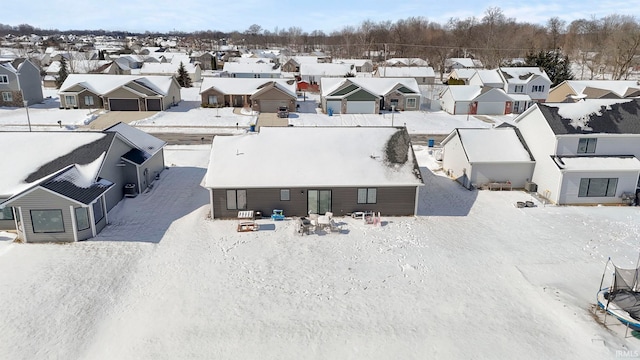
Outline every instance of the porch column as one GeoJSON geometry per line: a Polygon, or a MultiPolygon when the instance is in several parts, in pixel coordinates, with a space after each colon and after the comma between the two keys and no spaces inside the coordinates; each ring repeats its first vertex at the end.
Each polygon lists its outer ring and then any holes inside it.
{"type": "Polygon", "coordinates": [[[78,242],[78,238],[77,221],[75,211],[73,205],[70,205],[69,208],[70,208],[71,218],[72,228],[73,232],[74,242],[78,242]]]}

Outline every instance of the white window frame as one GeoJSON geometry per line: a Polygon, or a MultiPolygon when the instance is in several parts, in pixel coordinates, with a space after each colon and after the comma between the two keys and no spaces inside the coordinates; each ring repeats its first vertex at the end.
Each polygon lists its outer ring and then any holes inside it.
{"type": "Polygon", "coordinates": [[[240,189],[230,189],[226,191],[226,204],[227,210],[247,210],[247,195],[246,190],[240,189]]]}
{"type": "Polygon", "coordinates": [[[524,93],[525,86],[523,85],[515,85],[514,89],[514,93],[524,93]]]}
{"type": "Polygon", "coordinates": [[[280,201],[290,201],[290,189],[281,189],[280,192],[280,201]]]}
{"type": "Polygon", "coordinates": [[[414,98],[407,98],[406,101],[406,108],[416,108],[417,104],[417,100],[414,98]]]}
{"type": "Polygon", "coordinates": [[[617,189],[618,178],[581,178],[579,186],[578,197],[615,197],[617,189]],[[594,193],[594,190],[605,190],[602,192],[594,193]],[[606,184],[604,183],[606,180],[606,184]]]}
{"type": "Polygon", "coordinates": [[[4,84],[8,84],[9,82],[9,77],[6,75],[2,74],[1,76],[0,74],[0,83],[4,84]]]}
{"type": "Polygon", "coordinates": [[[84,100],[85,105],[90,106],[96,105],[94,103],[94,97],[89,95],[85,95],[84,100]]]}
{"type": "Polygon", "coordinates": [[[67,107],[70,106],[77,106],[77,101],[75,96],[73,95],[65,95],[65,103],[67,107]]]}
{"type": "Polygon", "coordinates": [[[209,95],[208,98],[208,103],[214,105],[218,104],[218,97],[215,95],[209,95]]]}
{"type": "Polygon", "coordinates": [[[532,92],[544,92],[545,90],[545,86],[543,85],[533,85],[532,88],[532,92]]]}
{"type": "Polygon", "coordinates": [[[32,225],[32,229],[34,233],[65,233],[64,220],[63,213],[61,209],[32,209],[30,213],[32,225]]]}
{"type": "Polygon", "coordinates": [[[13,100],[13,94],[10,92],[2,92],[2,100],[6,102],[12,102],[13,100]]]}
{"type": "Polygon", "coordinates": [[[597,145],[597,138],[580,138],[579,141],[577,151],[578,154],[595,154],[597,145]]]}

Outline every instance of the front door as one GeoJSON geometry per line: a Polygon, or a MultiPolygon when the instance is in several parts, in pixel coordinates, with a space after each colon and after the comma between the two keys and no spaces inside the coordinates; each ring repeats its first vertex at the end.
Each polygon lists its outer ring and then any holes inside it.
{"type": "Polygon", "coordinates": [[[308,213],[323,214],[327,212],[331,212],[331,190],[308,190],[308,213]]]}

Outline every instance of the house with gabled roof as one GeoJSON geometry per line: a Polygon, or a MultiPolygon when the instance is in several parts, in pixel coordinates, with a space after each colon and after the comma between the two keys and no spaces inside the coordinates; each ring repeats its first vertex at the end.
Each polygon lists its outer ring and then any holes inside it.
{"type": "Polygon", "coordinates": [[[549,90],[547,102],[576,102],[585,99],[619,99],[640,97],[640,86],[637,81],[633,80],[566,80],[549,90]]]}
{"type": "Polygon", "coordinates": [[[223,71],[227,77],[238,78],[282,78],[281,69],[279,64],[263,63],[250,63],[228,62],[224,62],[223,71]]]}
{"type": "Polygon", "coordinates": [[[390,58],[385,61],[385,65],[391,67],[428,67],[429,65],[428,61],[420,58],[390,58]]]}
{"type": "Polygon", "coordinates": [[[439,96],[442,109],[452,115],[470,114],[485,115],[498,115],[511,114],[513,99],[501,89],[488,87],[483,87],[479,85],[451,85],[444,88],[439,96]]]}
{"type": "Polygon", "coordinates": [[[357,73],[359,74],[364,73],[370,74],[374,72],[374,67],[372,61],[368,59],[333,59],[332,62],[339,64],[353,64],[357,73]]]}
{"type": "Polygon", "coordinates": [[[310,84],[319,84],[321,78],[343,78],[347,76],[356,76],[355,64],[317,63],[302,63],[300,66],[300,81],[310,84]]]}
{"type": "Polygon", "coordinates": [[[0,141],[16,151],[11,157],[0,158],[0,167],[13,169],[0,179],[0,228],[17,230],[19,238],[27,242],[64,242],[84,240],[96,236],[108,223],[108,213],[127,193],[134,195],[147,189],[164,169],[163,149],[166,143],[150,135],[123,123],[119,123],[108,129],[100,132],[22,132],[0,133],[0,141]]]}
{"type": "Polygon", "coordinates": [[[282,60],[282,71],[293,73],[300,73],[300,68],[303,63],[308,63],[315,64],[319,63],[318,56],[306,56],[298,55],[300,56],[286,57],[282,60]]]}
{"type": "Polygon", "coordinates": [[[40,70],[29,60],[25,58],[19,58],[10,60],[0,60],[0,106],[20,107],[24,107],[24,101],[27,101],[27,106],[43,102],[43,95],[40,77],[40,70]]]}
{"type": "Polygon", "coordinates": [[[181,101],[180,92],[180,86],[174,76],[109,75],[101,74],[70,74],[61,86],[59,91],[61,108],[83,108],[92,109],[101,108],[112,111],[160,111],[165,110],[181,101]]]}
{"type": "Polygon", "coordinates": [[[491,70],[483,69],[476,69],[471,71],[475,72],[468,79],[468,85],[479,85],[485,87],[498,88],[502,89],[505,85],[501,76],[496,69],[491,70]]]}
{"type": "Polygon", "coordinates": [[[574,103],[554,103],[536,104],[516,118],[515,123],[536,160],[536,164],[531,181],[536,184],[538,193],[554,204],[620,204],[630,197],[635,198],[640,172],[640,123],[637,118],[640,111],[640,101],[636,99],[619,99],[615,100],[585,100],[574,103]]]}
{"type": "Polygon", "coordinates": [[[376,69],[374,76],[382,78],[414,78],[419,85],[433,84],[435,81],[435,73],[432,67],[425,66],[381,66],[376,69]]]}
{"type": "Polygon", "coordinates": [[[468,189],[479,188],[491,183],[498,183],[509,184],[509,188],[524,188],[526,184],[531,178],[535,164],[535,160],[518,132],[517,128],[510,127],[484,128],[456,128],[441,142],[442,150],[442,168],[449,176],[455,179],[468,189]]]}
{"type": "Polygon", "coordinates": [[[449,73],[447,82],[451,85],[454,82],[448,80],[451,79],[459,81],[464,83],[456,83],[456,85],[470,85],[469,82],[472,76],[476,74],[476,69],[461,68],[459,69],[454,69],[449,73]]]}
{"type": "MultiPolygon", "coordinates": [[[[178,72],[180,64],[172,62],[170,63],[144,63],[140,69],[134,73],[144,76],[154,75],[157,76],[178,76],[178,72]]],[[[197,64],[186,62],[188,63],[183,63],[184,68],[190,78],[192,83],[196,82],[200,82],[202,79],[201,69],[199,64],[197,64]]]]}
{"type": "Polygon", "coordinates": [[[297,101],[295,80],[291,79],[271,79],[217,78],[214,77],[210,78],[205,78],[202,83],[200,93],[203,105],[215,107],[222,106],[245,107],[250,106],[254,111],[265,112],[277,112],[279,107],[286,106],[290,112],[296,111],[296,101],[297,101]]]}
{"type": "Polygon", "coordinates": [[[549,91],[551,85],[551,81],[543,69],[536,67],[499,67],[498,72],[502,78],[504,85],[504,91],[510,95],[516,95],[520,97],[513,102],[513,113],[521,113],[534,103],[542,103],[546,101],[549,91]]]}
{"type": "Polygon", "coordinates": [[[477,59],[467,58],[446,58],[445,61],[445,68],[447,72],[451,72],[455,69],[480,69],[484,67],[481,61],[477,59]]]}
{"type": "Polygon", "coordinates": [[[321,78],[321,107],[327,113],[378,113],[382,110],[389,110],[412,111],[420,109],[421,91],[414,78],[321,78]]]}
{"type": "Polygon", "coordinates": [[[373,211],[392,216],[411,216],[417,214],[418,190],[423,184],[419,168],[414,155],[409,135],[405,128],[383,127],[320,127],[316,128],[298,127],[263,127],[260,132],[236,136],[216,136],[212,144],[209,163],[203,186],[209,190],[211,218],[237,218],[238,211],[251,210],[269,214],[275,209],[283,210],[286,216],[306,216],[311,213],[322,214],[330,212],[339,217],[357,211],[373,211]],[[282,162],[282,156],[264,156],[266,149],[273,154],[286,154],[287,160],[282,162]]]}

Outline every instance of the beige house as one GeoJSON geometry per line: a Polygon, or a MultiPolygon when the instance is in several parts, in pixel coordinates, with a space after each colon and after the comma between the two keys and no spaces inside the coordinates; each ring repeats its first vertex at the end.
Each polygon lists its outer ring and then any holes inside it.
{"type": "Polygon", "coordinates": [[[640,86],[637,81],[617,80],[566,80],[550,90],[547,98],[547,102],[575,102],[584,99],[616,99],[631,98],[640,96],[640,86]]]}
{"type": "Polygon", "coordinates": [[[112,111],[160,111],[165,110],[181,101],[180,87],[176,80],[173,76],[146,76],[124,75],[82,74],[70,74],[62,85],[59,92],[61,108],[81,108],[94,109],[101,108],[112,111]]]}
{"type": "Polygon", "coordinates": [[[276,113],[279,107],[286,106],[290,112],[296,112],[296,102],[297,98],[295,90],[295,81],[291,79],[259,79],[237,78],[204,78],[202,84],[200,93],[203,106],[208,107],[251,107],[253,111],[276,113]]]}

